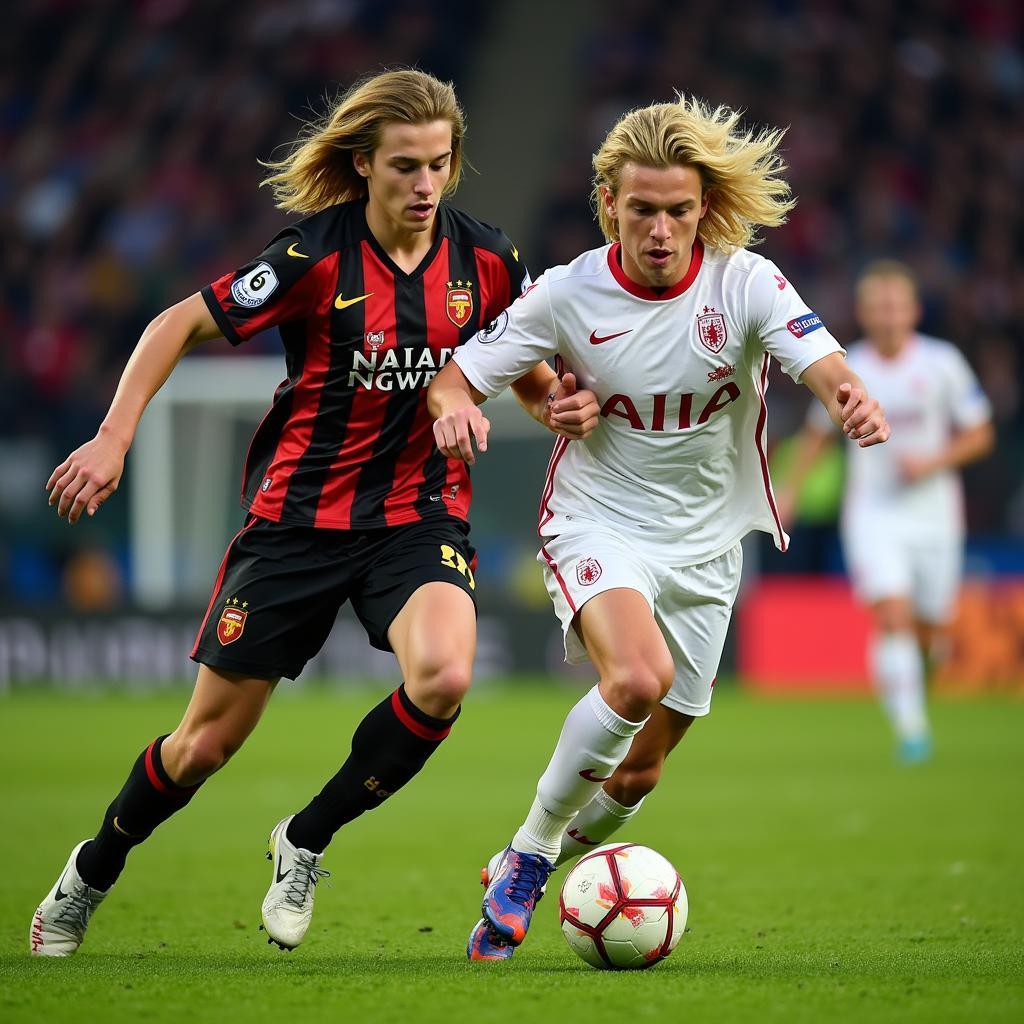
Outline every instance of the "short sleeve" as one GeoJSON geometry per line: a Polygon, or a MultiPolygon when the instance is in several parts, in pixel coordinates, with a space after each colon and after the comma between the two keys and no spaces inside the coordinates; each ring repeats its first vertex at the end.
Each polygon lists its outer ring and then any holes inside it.
{"type": "Polygon", "coordinates": [[[203,288],[201,293],[215,321],[228,341],[235,346],[269,328],[307,316],[315,306],[325,283],[326,261],[306,237],[300,224],[286,229],[271,241],[258,257],[203,288]]]}
{"type": "Polygon", "coordinates": [[[946,349],[942,363],[942,371],[946,380],[953,422],[960,429],[969,429],[988,421],[992,414],[991,405],[971,367],[961,352],[951,344],[946,349]]]}
{"type": "Polygon", "coordinates": [[[504,233],[499,232],[498,242],[494,249],[477,249],[477,265],[484,297],[481,323],[485,325],[491,322],[530,286],[531,280],[526,266],[521,262],[519,250],[504,233]]]}
{"type": "Polygon", "coordinates": [[[747,330],[775,360],[795,382],[808,366],[827,355],[845,351],[827,329],[818,314],[810,310],[791,284],[771,261],[760,259],[748,278],[746,294],[748,321],[747,330]]]}
{"type": "Polygon", "coordinates": [[[549,302],[549,282],[545,274],[528,287],[523,294],[464,345],[457,349],[452,358],[475,387],[489,398],[496,396],[543,360],[553,357],[557,351],[557,338],[549,302]]]}

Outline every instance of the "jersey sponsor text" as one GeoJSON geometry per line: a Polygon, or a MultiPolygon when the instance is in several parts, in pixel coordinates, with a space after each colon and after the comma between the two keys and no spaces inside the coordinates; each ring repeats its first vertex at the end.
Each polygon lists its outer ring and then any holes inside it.
{"type": "Polygon", "coordinates": [[[627,420],[631,429],[643,431],[687,430],[706,423],[712,415],[740,397],[741,391],[737,384],[730,381],[718,389],[703,406],[696,420],[692,420],[694,393],[687,393],[673,396],[673,404],[669,406],[669,396],[665,394],[654,395],[652,416],[649,427],[638,410],[638,404],[642,407],[645,403],[635,401],[628,395],[617,393],[610,396],[602,405],[601,416],[614,415],[627,420]],[[668,411],[676,415],[667,416],[668,411]],[[670,425],[666,428],[666,418],[670,425]]]}
{"type": "Polygon", "coordinates": [[[391,349],[381,352],[374,348],[367,356],[357,351],[352,351],[352,368],[348,375],[348,388],[359,387],[384,391],[401,390],[417,390],[426,387],[451,356],[453,348],[442,348],[436,359],[430,349],[417,350],[406,348],[401,350],[391,349]]]}

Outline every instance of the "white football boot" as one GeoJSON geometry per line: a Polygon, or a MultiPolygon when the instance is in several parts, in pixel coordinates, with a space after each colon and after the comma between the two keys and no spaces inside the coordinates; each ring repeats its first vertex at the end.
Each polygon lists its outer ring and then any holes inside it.
{"type": "Polygon", "coordinates": [[[35,912],[30,931],[30,951],[33,956],[67,957],[76,952],[83,940],[91,916],[108,893],[91,887],[78,874],[76,863],[78,853],[89,840],[85,840],[74,848],[60,877],[35,912]]]}
{"type": "Polygon", "coordinates": [[[320,878],[329,877],[330,873],[320,867],[323,855],[295,847],[287,838],[286,831],[293,815],[281,821],[273,830],[270,836],[267,856],[273,863],[273,880],[262,906],[262,926],[269,936],[268,943],[275,943],[282,949],[291,951],[301,943],[308,929],[312,916],[315,888],[320,878]]]}

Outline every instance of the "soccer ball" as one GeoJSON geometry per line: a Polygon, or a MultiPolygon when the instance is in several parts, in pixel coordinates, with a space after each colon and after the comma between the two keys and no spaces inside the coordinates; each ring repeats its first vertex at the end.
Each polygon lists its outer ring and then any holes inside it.
{"type": "Polygon", "coordinates": [[[632,969],[649,967],[666,958],[676,946],[684,931],[688,909],[687,895],[680,877],[670,862],[653,849],[630,843],[619,843],[604,846],[582,857],[566,876],[559,898],[559,914],[562,931],[570,947],[589,965],[603,969],[632,969]]]}

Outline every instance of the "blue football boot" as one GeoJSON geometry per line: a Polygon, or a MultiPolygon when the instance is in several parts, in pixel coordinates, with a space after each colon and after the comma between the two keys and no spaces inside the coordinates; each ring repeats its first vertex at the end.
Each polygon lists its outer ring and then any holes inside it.
{"type": "Polygon", "coordinates": [[[470,961],[507,960],[513,955],[515,947],[500,936],[486,918],[482,918],[471,931],[467,945],[467,956],[470,961]]]}
{"type": "Polygon", "coordinates": [[[518,852],[508,847],[493,869],[488,871],[488,883],[482,907],[483,915],[500,938],[514,946],[520,945],[525,938],[536,903],[543,896],[545,885],[554,867],[544,856],[518,852]]]}
{"type": "Polygon", "coordinates": [[[905,738],[901,741],[898,752],[899,759],[906,764],[919,764],[929,761],[932,755],[932,747],[931,738],[926,734],[905,738]]]}

